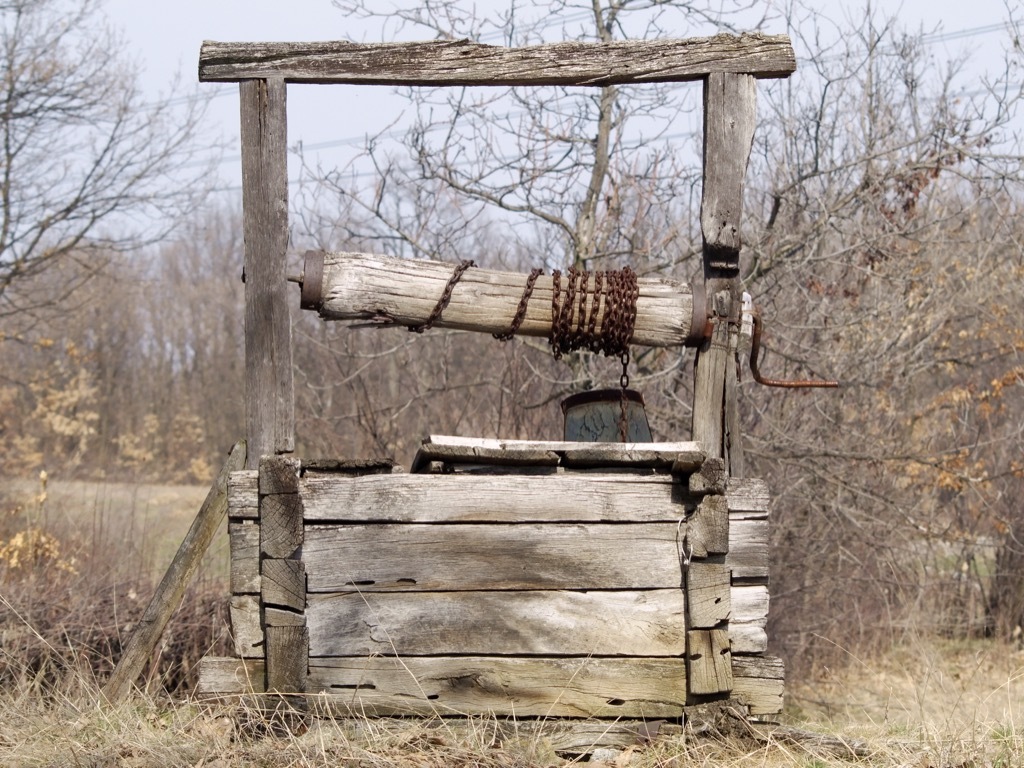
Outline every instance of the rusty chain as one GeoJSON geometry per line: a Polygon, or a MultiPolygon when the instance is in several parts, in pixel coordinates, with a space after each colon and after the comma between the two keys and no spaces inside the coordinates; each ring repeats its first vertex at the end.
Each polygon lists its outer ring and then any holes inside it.
{"type": "Polygon", "coordinates": [[[595,272],[593,293],[589,291],[589,272],[570,267],[567,273],[568,283],[563,295],[560,270],[553,270],[551,333],[549,339],[556,360],[568,352],[583,348],[609,356],[627,356],[633,333],[636,315],[636,305],[639,294],[636,273],[627,266],[623,270],[595,272]],[[599,334],[596,329],[598,312],[603,299],[603,315],[599,334]],[[587,296],[593,296],[587,311],[587,296]],[[575,313],[575,329],[573,323],[575,313]]]}
{"type": "Polygon", "coordinates": [[[504,342],[511,340],[516,334],[524,319],[526,314],[529,300],[531,296],[537,279],[544,271],[539,268],[533,268],[527,279],[526,285],[515,314],[508,330],[504,332],[492,334],[495,339],[504,342]]]}
{"type": "Polygon", "coordinates": [[[474,261],[470,260],[463,260],[455,269],[452,275],[449,279],[443,292],[440,298],[425,322],[421,324],[408,326],[409,331],[421,334],[432,327],[435,322],[440,318],[443,311],[450,302],[453,289],[468,268],[476,266],[474,261]]]}

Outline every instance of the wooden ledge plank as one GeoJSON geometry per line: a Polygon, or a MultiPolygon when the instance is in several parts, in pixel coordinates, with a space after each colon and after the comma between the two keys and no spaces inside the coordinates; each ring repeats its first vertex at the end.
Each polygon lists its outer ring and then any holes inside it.
{"type": "Polygon", "coordinates": [[[685,597],[680,590],[585,592],[559,591],[397,593],[360,593],[311,595],[306,610],[311,657],[398,655],[404,658],[419,656],[493,654],[514,656],[535,655],[680,657],[685,653],[685,597]]]}
{"type": "Polygon", "coordinates": [[[461,715],[507,713],[522,717],[680,717],[686,698],[686,671],[683,659],[531,658],[478,657],[454,658],[345,658],[311,659],[307,691],[334,694],[325,698],[339,713],[382,715],[461,715]]]}
{"type": "Polygon", "coordinates": [[[695,442],[610,443],[512,440],[432,435],[425,439],[414,460],[412,471],[417,472],[432,461],[461,462],[479,464],[484,463],[532,465],[547,464],[578,468],[622,467],[622,466],[672,469],[676,471],[697,469],[704,463],[705,455],[703,447],[695,442]]]}
{"type": "MultiPolygon", "coordinates": [[[[678,544],[678,523],[518,524],[454,523],[441,526],[425,524],[307,525],[302,555],[310,592],[359,591],[372,592],[453,590],[582,589],[679,589],[682,581],[678,544]]],[[[731,549],[723,567],[733,570],[734,578],[750,579],[767,576],[768,557],[766,521],[744,521],[731,527],[731,549]]]]}
{"type": "Polygon", "coordinates": [[[363,44],[344,42],[203,42],[199,59],[199,81],[228,82],[275,77],[296,83],[339,83],[373,85],[438,86],[481,85],[487,86],[568,85],[600,86],[618,84],[695,81],[715,72],[745,73],[761,78],[783,78],[796,70],[795,54],[788,36],[752,34],[737,36],[724,34],[708,38],[620,41],[609,43],[568,42],[517,48],[484,45],[465,40],[409,43],[363,44]]]}

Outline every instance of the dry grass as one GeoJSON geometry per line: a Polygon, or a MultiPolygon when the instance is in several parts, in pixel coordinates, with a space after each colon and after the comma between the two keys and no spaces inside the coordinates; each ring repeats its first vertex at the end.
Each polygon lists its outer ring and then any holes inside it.
{"type": "MultiPolygon", "coordinates": [[[[667,768],[671,766],[813,767],[854,763],[853,758],[804,742],[742,732],[724,740],[675,735],[633,749],[585,757],[557,754],[548,740],[532,731],[480,717],[463,721],[310,719],[299,732],[271,731],[259,708],[199,703],[187,697],[196,661],[204,652],[224,653],[224,620],[223,548],[214,555],[200,588],[191,590],[137,694],[118,708],[103,704],[98,689],[119,654],[124,629],[143,608],[162,561],[166,564],[203,498],[203,489],[60,486],[39,503],[39,487],[29,484],[7,497],[1,544],[29,522],[44,525],[57,550],[42,552],[31,568],[0,567],[0,765],[23,766],[338,766],[424,768],[570,765],[584,762],[605,768],[667,768]],[[73,570],[54,569],[55,558],[73,562],[73,570]]],[[[954,642],[922,636],[879,656],[864,658],[849,654],[842,669],[816,669],[817,680],[790,683],[786,724],[868,745],[869,754],[855,761],[858,765],[909,768],[1024,767],[1024,651],[991,641],[954,642]]]]}

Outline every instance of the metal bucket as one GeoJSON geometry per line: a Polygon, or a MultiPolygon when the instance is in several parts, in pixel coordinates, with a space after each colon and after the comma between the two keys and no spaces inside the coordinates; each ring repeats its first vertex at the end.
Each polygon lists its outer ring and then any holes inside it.
{"type": "Polygon", "coordinates": [[[626,442],[652,442],[652,436],[647,418],[642,395],[636,390],[604,389],[575,394],[564,399],[561,404],[564,417],[564,439],[568,441],[591,442],[620,442],[622,438],[622,418],[626,420],[626,442]]]}

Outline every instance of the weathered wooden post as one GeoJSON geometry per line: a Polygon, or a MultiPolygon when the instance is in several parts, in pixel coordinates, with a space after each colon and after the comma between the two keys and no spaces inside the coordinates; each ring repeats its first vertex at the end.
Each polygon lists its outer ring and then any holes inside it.
{"type": "Polygon", "coordinates": [[[755,126],[756,78],[748,74],[713,72],[704,80],[704,145],[701,225],[703,236],[703,273],[709,305],[710,337],[699,347],[695,372],[692,437],[707,450],[709,467],[722,476],[710,482],[698,475],[690,490],[707,493],[688,525],[685,579],[688,611],[687,653],[689,693],[695,697],[729,692],[733,686],[729,630],[731,569],[723,563],[728,551],[729,514],[724,495],[729,477],[743,477],[743,456],[737,404],[737,355],[741,304],[739,282],[740,227],[744,179],[755,126]]]}
{"type": "Polygon", "coordinates": [[[294,450],[294,406],[291,333],[286,261],[288,232],[286,83],[282,77],[240,81],[243,200],[245,310],[245,331],[247,468],[256,468],[262,456],[290,453],[294,450]]]}

